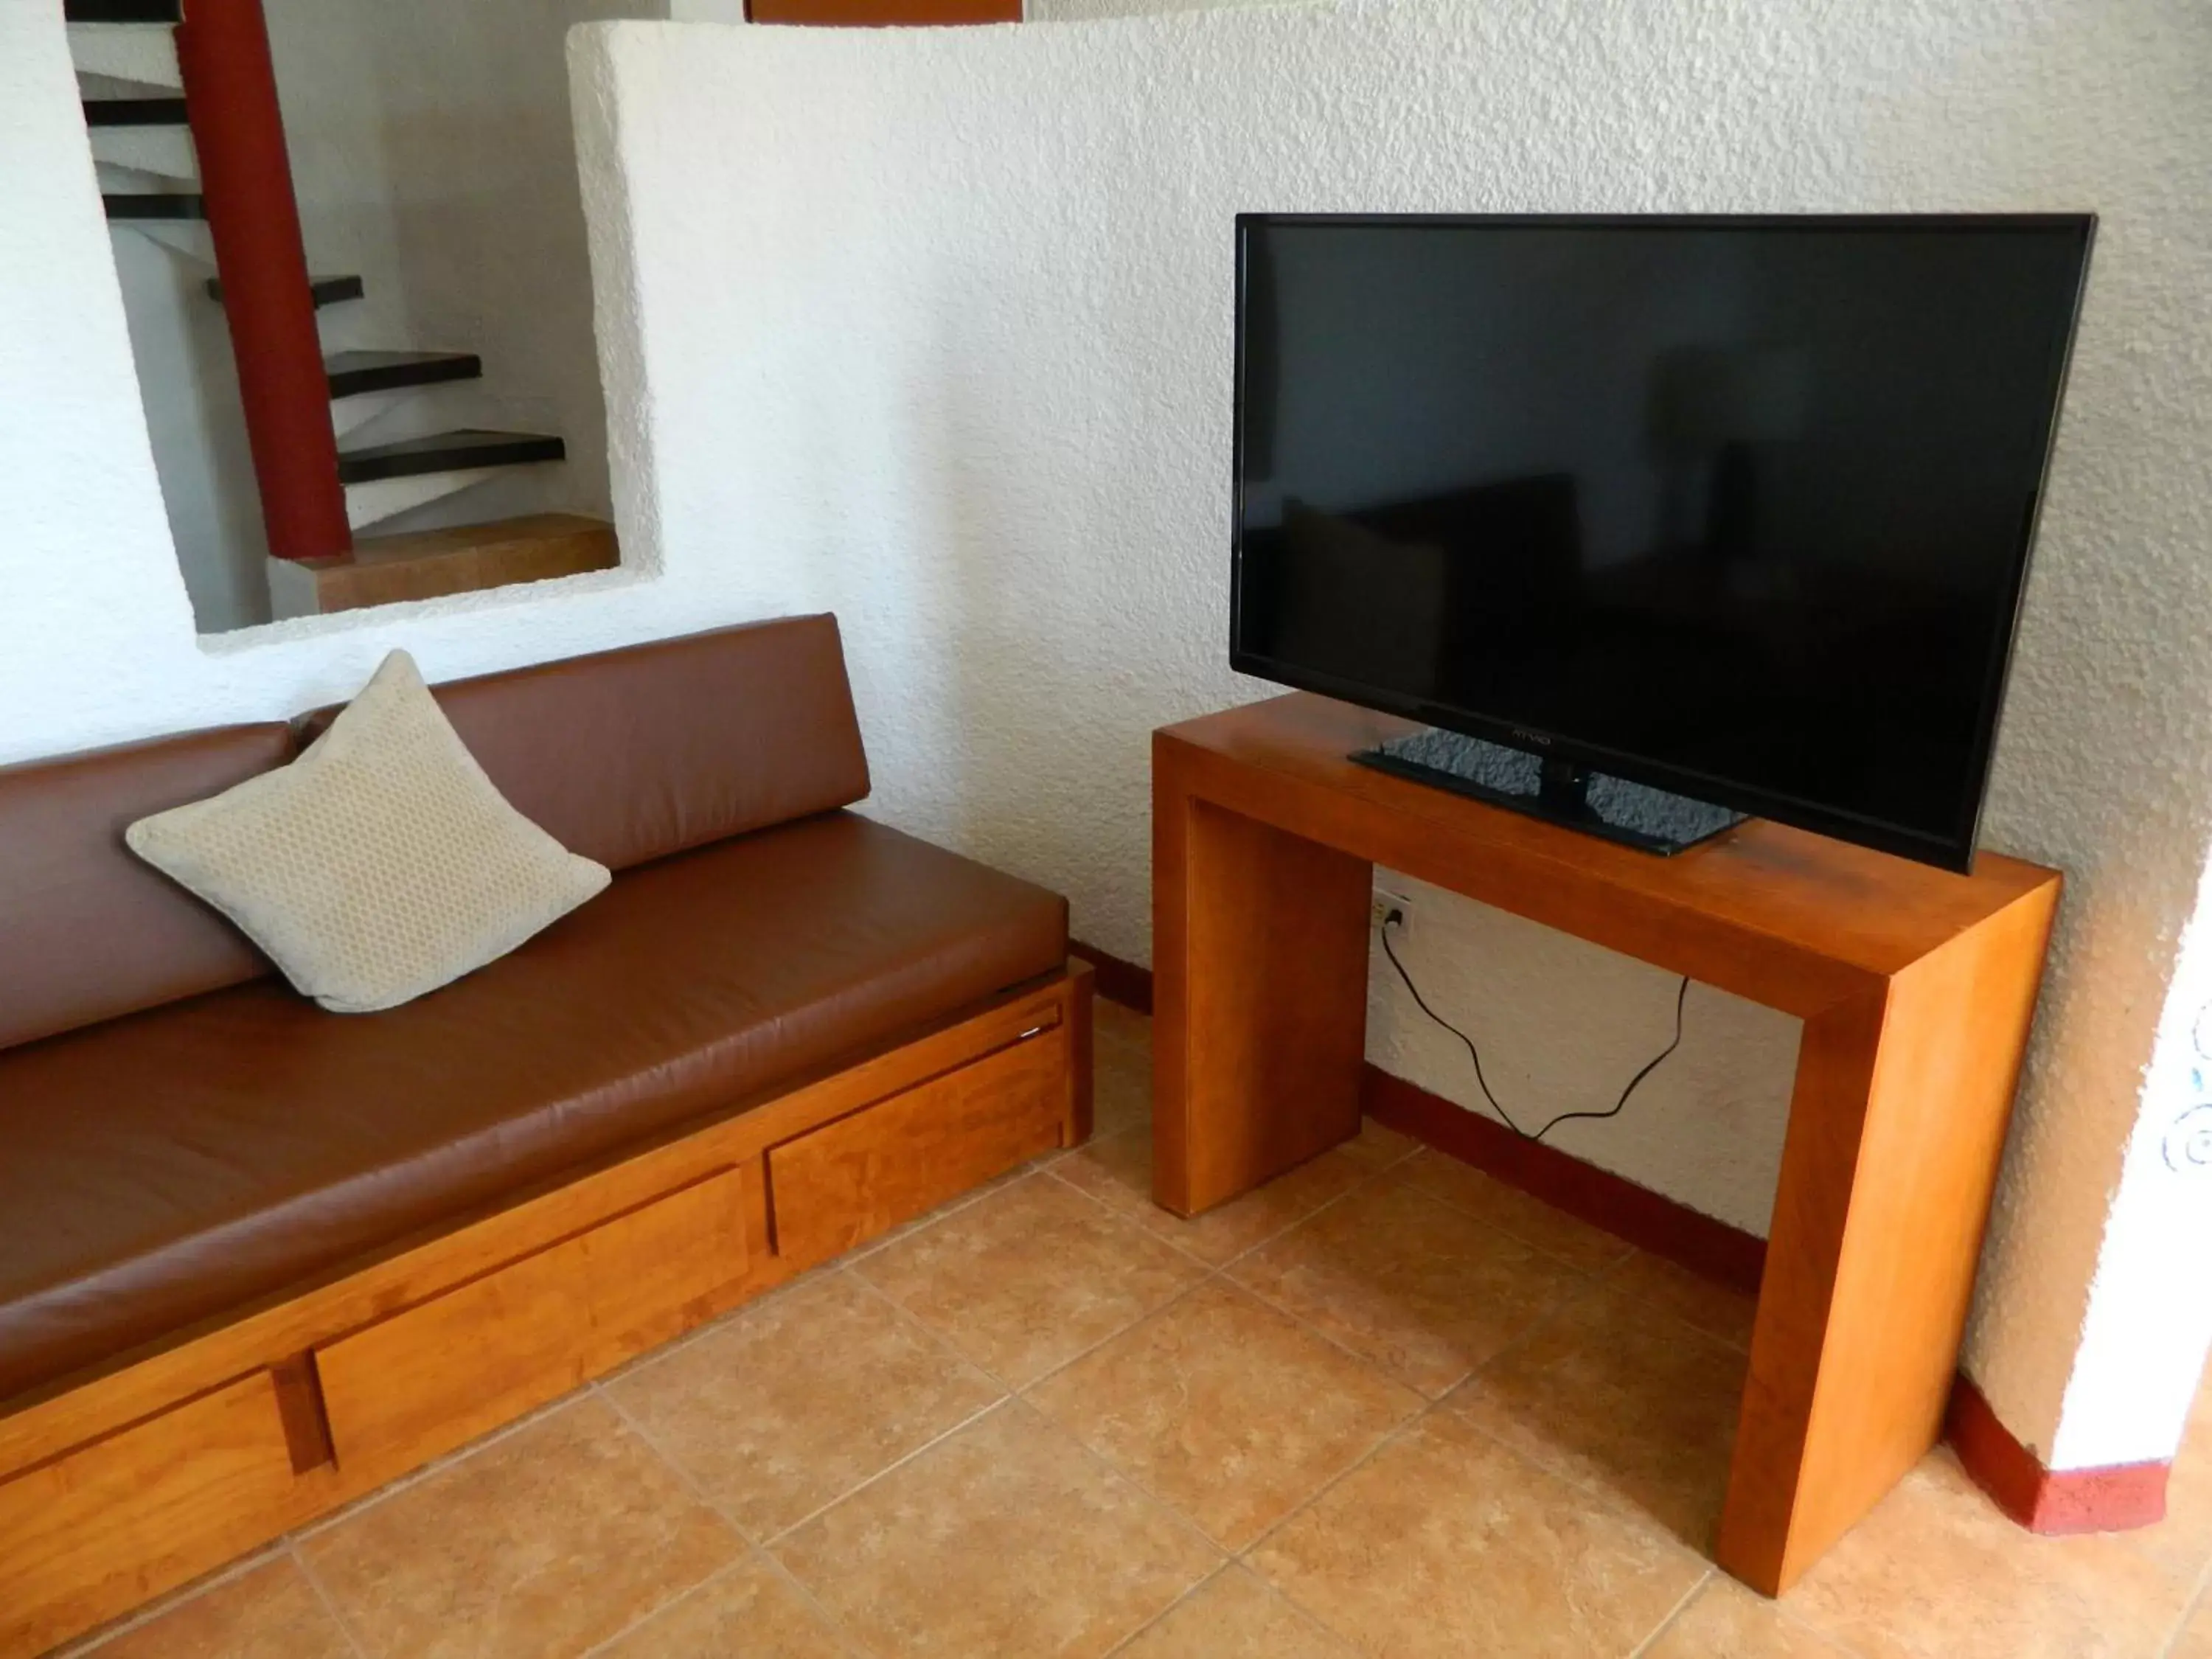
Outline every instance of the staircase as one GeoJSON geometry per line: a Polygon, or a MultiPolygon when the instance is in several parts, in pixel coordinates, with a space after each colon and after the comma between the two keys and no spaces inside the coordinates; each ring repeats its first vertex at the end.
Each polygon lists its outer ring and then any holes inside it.
{"type": "MultiPolygon", "coordinates": [[[[561,464],[566,449],[559,434],[469,428],[397,434],[434,388],[482,380],[484,366],[475,353],[409,348],[319,349],[330,438],[313,433],[298,397],[301,362],[270,362],[272,348],[254,337],[254,316],[229,317],[270,538],[271,607],[279,617],[410,599],[614,566],[619,558],[611,525],[572,514],[550,514],[398,536],[358,536],[515,468],[561,464]],[[296,395],[279,420],[267,396],[258,431],[248,361],[262,381],[289,381],[296,395]],[[301,514],[292,507],[302,492],[341,492],[343,513],[301,514]],[[335,477],[301,479],[301,459],[335,441],[335,477]],[[279,513],[271,491],[279,482],[289,497],[279,513]]],[[[181,0],[64,0],[64,9],[106,212],[112,223],[156,239],[173,257],[205,265],[208,303],[226,305],[222,266],[257,251],[251,203],[210,210],[193,127],[191,84],[209,96],[205,68],[196,83],[186,69],[234,40],[241,16],[256,36],[261,26],[256,0],[193,0],[192,25],[210,33],[180,58],[181,0]]],[[[365,297],[359,276],[321,275],[305,277],[313,315],[365,297]]],[[[270,123],[276,165],[254,175],[282,174],[284,212],[274,219],[291,231],[290,270],[300,270],[297,221],[272,106],[270,123]]],[[[213,109],[234,112],[239,83],[226,78],[213,109]]],[[[267,295],[270,268],[261,264],[240,287],[267,295]]],[[[276,297],[298,292],[296,274],[276,297]]]]}

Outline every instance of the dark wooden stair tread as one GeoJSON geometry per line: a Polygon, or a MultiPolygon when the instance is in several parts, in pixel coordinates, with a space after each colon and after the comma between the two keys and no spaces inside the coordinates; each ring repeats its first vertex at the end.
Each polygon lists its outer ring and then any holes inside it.
{"type": "Polygon", "coordinates": [[[140,24],[175,25],[182,21],[181,0],[64,0],[64,21],[75,24],[140,24]]]}
{"type": "Polygon", "coordinates": [[[473,354],[428,351],[359,349],[338,352],[325,359],[331,395],[333,398],[479,378],[482,372],[481,359],[473,354]]]}
{"type": "Polygon", "coordinates": [[[338,453],[340,482],[349,484],[450,471],[560,460],[565,457],[565,445],[559,436],[475,429],[459,429],[338,453]]]}
{"type": "MultiPolygon", "coordinates": [[[[310,289],[313,304],[318,308],[332,304],[362,298],[365,292],[363,279],[356,275],[310,276],[310,289]]],[[[205,286],[210,297],[221,303],[222,292],[220,277],[208,277],[205,286]]]]}
{"type": "Polygon", "coordinates": [[[93,129],[188,125],[187,103],[182,96],[160,97],[120,97],[83,100],[82,106],[88,126],[93,129]]]}
{"type": "Polygon", "coordinates": [[[204,199],[199,194],[179,192],[103,193],[102,199],[106,218],[112,221],[201,221],[206,217],[204,199]]]}

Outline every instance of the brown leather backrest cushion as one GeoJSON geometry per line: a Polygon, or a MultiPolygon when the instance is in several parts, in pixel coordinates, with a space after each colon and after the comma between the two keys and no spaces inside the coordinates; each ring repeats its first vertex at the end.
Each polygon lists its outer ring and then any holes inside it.
{"type": "Polygon", "coordinates": [[[218,729],[0,769],[0,1048],[251,979],[270,971],[270,964],[226,920],[126,850],[122,831],[138,817],[210,796],[292,758],[292,733],[281,723],[218,729]]]}
{"type": "MultiPolygon", "coordinates": [[[[869,792],[867,769],[835,618],[825,615],[753,623],[435,685],[431,690],[466,746],[510,804],[574,853],[617,870],[730,836],[856,802],[869,792]]],[[[319,736],[336,710],[311,714],[300,732],[302,744],[319,736]]]]}

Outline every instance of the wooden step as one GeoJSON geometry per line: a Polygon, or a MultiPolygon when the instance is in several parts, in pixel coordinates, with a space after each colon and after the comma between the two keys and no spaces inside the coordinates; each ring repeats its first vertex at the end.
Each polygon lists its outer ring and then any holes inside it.
{"type": "Polygon", "coordinates": [[[340,483],[352,484],[447,472],[471,471],[562,460],[566,447],[559,436],[477,429],[461,429],[339,452],[340,483]]]}
{"type": "Polygon", "coordinates": [[[186,101],[182,96],[162,97],[124,97],[86,99],[82,105],[88,128],[166,127],[188,125],[186,101]]]}
{"type": "Polygon", "coordinates": [[[556,513],[431,531],[359,538],[350,554],[336,559],[293,562],[288,568],[271,568],[272,591],[283,615],[319,614],[487,589],[614,568],[620,561],[613,526],[595,517],[556,513]],[[277,587],[295,589],[299,598],[288,604],[277,587]]]}
{"type": "Polygon", "coordinates": [[[175,25],[182,21],[181,0],[64,0],[64,21],[73,24],[143,24],[175,25]]]}
{"type": "MultiPolygon", "coordinates": [[[[183,83],[176,43],[179,31],[167,21],[116,16],[111,23],[70,21],[67,27],[68,47],[82,96],[157,96],[181,94],[183,83]]],[[[24,0],[6,0],[9,5],[21,5],[24,0]]]]}
{"type": "MultiPolygon", "coordinates": [[[[363,279],[356,275],[310,276],[310,289],[314,306],[319,308],[332,304],[362,298],[365,292],[363,279]]],[[[219,277],[210,277],[205,285],[210,298],[221,302],[223,293],[219,277]]]]}
{"type": "Polygon", "coordinates": [[[337,398],[479,378],[482,371],[481,359],[472,354],[427,351],[361,349],[339,352],[325,360],[331,398],[337,398]]]}
{"type": "Polygon", "coordinates": [[[111,222],[201,221],[206,217],[204,198],[197,193],[174,192],[104,193],[101,198],[106,218],[111,222]]]}

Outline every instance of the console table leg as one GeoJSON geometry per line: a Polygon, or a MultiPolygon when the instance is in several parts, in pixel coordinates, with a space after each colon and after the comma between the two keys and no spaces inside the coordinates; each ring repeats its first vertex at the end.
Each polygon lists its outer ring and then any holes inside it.
{"type": "Polygon", "coordinates": [[[2055,884],[2029,892],[1906,969],[1806,1021],[1717,1559],[1726,1571],[1766,1595],[1779,1595],[1881,1498],[1936,1442],[1951,1388],[2056,899],[2055,884]]]}
{"type": "Polygon", "coordinates": [[[1245,817],[1176,789],[1155,771],[1155,1200],[1176,1213],[1193,1216],[1232,1198],[1358,1133],[1364,1051],[1370,863],[1245,817]]]}

